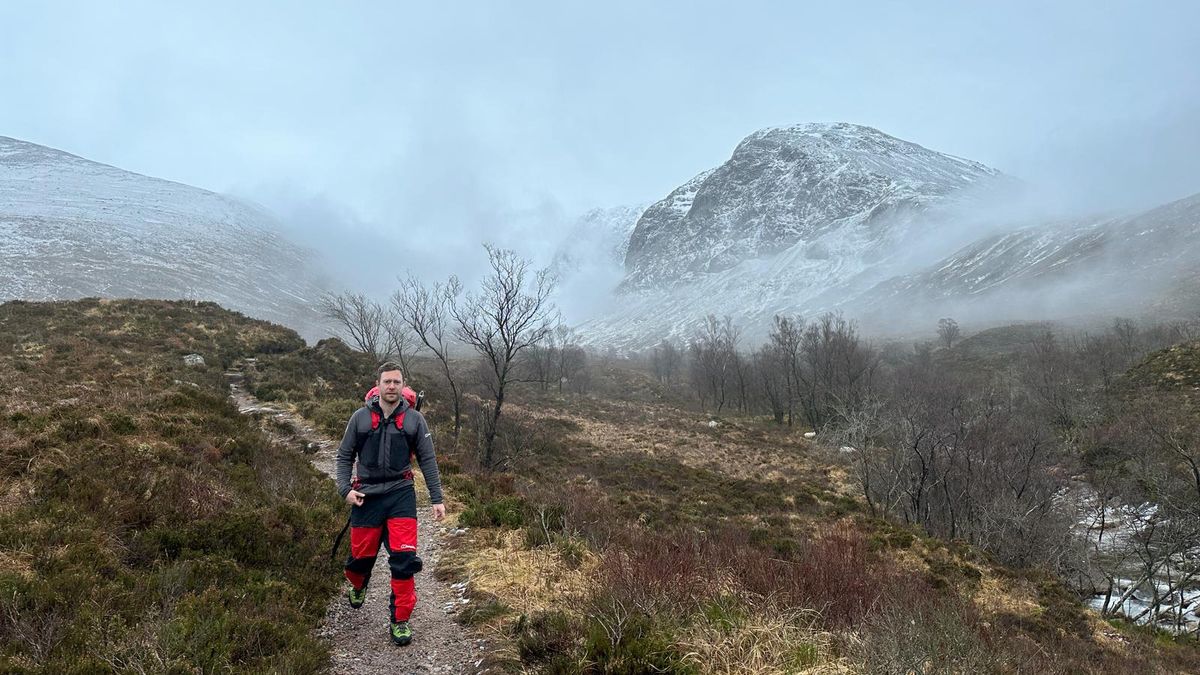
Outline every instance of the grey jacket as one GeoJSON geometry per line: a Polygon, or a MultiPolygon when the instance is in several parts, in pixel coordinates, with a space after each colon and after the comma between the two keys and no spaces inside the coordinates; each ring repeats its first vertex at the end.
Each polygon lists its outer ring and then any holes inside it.
{"type": "Polygon", "coordinates": [[[383,494],[413,484],[411,456],[415,456],[426,482],[432,504],[440,504],[443,500],[440,478],[430,431],[422,414],[413,408],[402,398],[399,405],[390,417],[385,418],[377,398],[373,398],[351,416],[337,454],[335,475],[339,494],[344,498],[351,488],[351,471],[356,461],[360,485],[357,489],[365,494],[383,494]],[[376,428],[372,430],[372,411],[377,414],[380,421],[376,428]],[[397,428],[395,420],[403,414],[402,430],[397,428]]]}

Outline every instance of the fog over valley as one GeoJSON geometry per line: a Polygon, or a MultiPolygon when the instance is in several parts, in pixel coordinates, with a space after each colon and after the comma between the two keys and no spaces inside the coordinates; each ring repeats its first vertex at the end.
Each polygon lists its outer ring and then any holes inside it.
{"type": "MultiPolygon", "coordinates": [[[[468,21],[450,11],[377,6],[353,14],[312,5],[297,13],[226,6],[178,10],[147,5],[119,21],[86,4],[64,14],[53,3],[39,8],[5,8],[7,23],[28,27],[4,44],[0,83],[17,104],[0,113],[0,134],[138,173],[216,191],[269,210],[282,236],[314,253],[308,262],[335,290],[352,289],[385,298],[401,276],[475,281],[487,266],[482,241],[509,248],[561,274],[557,300],[568,324],[597,329],[597,342],[641,343],[630,322],[683,339],[706,313],[727,314],[761,329],[775,312],[811,314],[840,309],[875,330],[928,324],[927,317],[952,312],[971,322],[1047,317],[1077,304],[1070,288],[1088,283],[1076,274],[1042,275],[1037,286],[994,288],[983,313],[971,310],[979,289],[921,288],[920,317],[882,314],[899,286],[918,293],[917,283],[987,236],[1057,223],[1130,218],[1200,191],[1200,106],[1189,4],[1118,5],[1099,13],[1082,4],[1039,8],[1040,21],[1026,22],[1021,7],[908,11],[882,3],[859,10],[793,8],[766,3],[744,11],[709,5],[689,13],[671,5],[568,9],[546,4],[513,9],[479,8],[468,21]],[[929,193],[932,177],[881,173],[884,182],[834,185],[848,154],[811,165],[787,156],[769,181],[736,165],[738,145],[758,131],[815,123],[860,125],[926,149],[978,163],[1005,176],[998,191],[945,184],[929,193]],[[633,283],[644,275],[617,254],[660,225],[627,216],[655,206],[701,172],[717,170],[681,231],[659,234],[724,252],[723,261],[689,277],[694,295],[633,283]],[[863,196],[804,232],[761,238],[790,218],[861,189],[863,196]],[[68,35],[55,58],[44,58],[34,35],[50,25],[68,35]],[[845,219],[873,208],[900,206],[862,226],[845,219]],[[754,181],[756,191],[736,194],[731,181],[754,181]],[[750,212],[783,197],[786,201],[756,216],[750,212]],[[864,297],[879,283],[890,289],[878,298],[864,297]],[[741,289],[722,300],[724,284],[741,289]]],[[[1171,296],[1166,276],[1184,284],[1190,273],[1161,260],[1163,280],[1140,275],[1131,284],[1171,296]]],[[[1089,258],[1088,274],[1118,278],[1122,256],[1105,253],[1103,274],[1089,258]]],[[[1095,303],[1096,313],[1128,313],[1140,303],[1095,303]]],[[[1177,302],[1154,298],[1149,309],[1188,311],[1177,302]]],[[[1123,234],[1114,230],[1103,237],[1115,251],[1123,234]]]]}

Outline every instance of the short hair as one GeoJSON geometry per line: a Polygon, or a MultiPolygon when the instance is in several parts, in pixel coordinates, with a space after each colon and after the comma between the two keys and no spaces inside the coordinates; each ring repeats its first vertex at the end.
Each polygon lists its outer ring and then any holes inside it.
{"type": "Polygon", "coordinates": [[[397,363],[390,361],[386,361],[380,365],[376,372],[376,381],[379,381],[383,373],[391,371],[399,371],[402,373],[401,378],[403,382],[403,370],[397,363]]]}

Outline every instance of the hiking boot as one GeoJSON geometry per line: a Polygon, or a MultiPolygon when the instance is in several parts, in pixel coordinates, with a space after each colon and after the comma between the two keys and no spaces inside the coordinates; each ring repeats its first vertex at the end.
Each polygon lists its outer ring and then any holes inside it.
{"type": "Polygon", "coordinates": [[[350,606],[355,609],[359,608],[364,604],[366,595],[366,588],[358,590],[351,588],[348,593],[348,598],[350,606]]]}
{"type": "Polygon", "coordinates": [[[400,622],[391,622],[390,627],[391,640],[396,644],[402,646],[410,644],[412,640],[413,633],[407,621],[400,622]]]}

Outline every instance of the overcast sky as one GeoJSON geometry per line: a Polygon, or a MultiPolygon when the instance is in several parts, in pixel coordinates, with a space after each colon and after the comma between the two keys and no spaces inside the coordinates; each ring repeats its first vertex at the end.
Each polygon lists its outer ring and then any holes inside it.
{"type": "Polygon", "coordinates": [[[424,274],[477,258],[484,238],[544,257],[555,237],[544,230],[589,207],[654,201],[693,175],[725,160],[740,139],[760,127],[812,121],[852,121],[1058,189],[1067,201],[1098,209],[1149,205],[1200,191],[1200,2],[880,2],[830,3],[566,2],[382,3],[206,2],[99,3],[13,2],[0,5],[0,134],[48,145],[126,169],[256,199],[276,210],[312,242],[335,227],[351,242],[386,236],[401,241],[424,274]]]}

